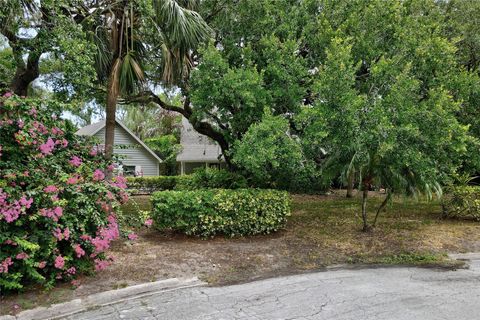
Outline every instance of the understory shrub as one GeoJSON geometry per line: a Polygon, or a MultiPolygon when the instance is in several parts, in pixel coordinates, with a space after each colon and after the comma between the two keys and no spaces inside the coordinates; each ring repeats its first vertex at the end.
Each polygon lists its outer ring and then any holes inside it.
{"type": "Polygon", "coordinates": [[[87,139],[75,135],[75,129],[71,123],[60,119],[55,104],[22,98],[7,94],[0,98],[0,294],[13,290],[18,290],[29,284],[41,284],[50,288],[58,279],[71,280],[78,273],[104,269],[112,260],[104,254],[111,241],[119,236],[117,217],[119,204],[128,201],[124,177],[114,177],[108,181],[104,179],[113,169],[113,165],[105,161],[101,150],[87,139]]]}
{"type": "Polygon", "coordinates": [[[154,191],[174,190],[179,182],[190,179],[190,176],[152,176],[150,177],[127,177],[127,184],[128,188],[132,190],[132,192],[143,193],[150,193],[154,191]]]}
{"type": "Polygon", "coordinates": [[[154,191],[175,190],[191,190],[215,188],[230,189],[247,188],[247,181],[242,175],[225,170],[213,169],[198,169],[192,175],[174,176],[135,177],[128,177],[127,182],[128,188],[137,193],[150,193],[154,191]]]}
{"type": "Polygon", "coordinates": [[[448,194],[445,198],[443,205],[443,214],[445,217],[464,218],[472,218],[480,222],[480,186],[474,186],[464,185],[462,186],[456,186],[452,187],[448,190],[448,194]]]}
{"type": "Polygon", "coordinates": [[[239,189],[235,190],[219,189],[206,189],[195,191],[169,191],[157,192],[152,195],[152,217],[156,228],[160,230],[170,230],[183,232],[189,235],[198,235],[204,237],[209,237],[219,234],[233,237],[260,234],[266,234],[276,231],[284,226],[287,218],[290,214],[290,202],[288,193],[284,191],[261,189],[239,189]]]}
{"type": "Polygon", "coordinates": [[[212,188],[221,189],[233,189],[248,188],[247,181],[242,175],[222,169],[205,168],[201,168],[194,171],[194,173],[188,176],[188,179],[180,180],[175,189],[178,190],[187,190],[208,189],[212,188]]]}

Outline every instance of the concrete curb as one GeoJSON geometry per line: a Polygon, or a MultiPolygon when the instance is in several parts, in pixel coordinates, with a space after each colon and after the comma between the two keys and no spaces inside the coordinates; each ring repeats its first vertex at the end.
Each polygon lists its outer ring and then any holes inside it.
{"type": "Polygon", "coordinates": [[[206,283],[201,281],[196,277],[192,278],[184,279],[175,278],[137,285],[115,290],[107,291],[90,295],[86,297],[73,300],[68,302],[52,305],[48,307],[39,307],[34,309],[22,311],[18,315],[14,316],[8,315],[4,316],[0,316],[0,320],[32,320],[57,319],[69,316],[89,310],[121,302],[126,300],[149,296],[160,292],[164,292],[179,289],[206,285],[206,283]]]}

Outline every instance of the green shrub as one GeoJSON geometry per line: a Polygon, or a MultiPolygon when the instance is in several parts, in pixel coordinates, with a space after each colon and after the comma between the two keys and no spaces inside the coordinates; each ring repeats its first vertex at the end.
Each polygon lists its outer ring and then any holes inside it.
{"type": "Polygon", "coordinates": [[[112,173],[114,165],[106,161],[101,149],[89,139],[75,135],[76,130],[70,122],[61,119],[55,111],[58,103],[20,98],[6,93],[0,100],[0,295],[10,291],[20,290],[29,285],[41,285],[51,288],[58,280],[72,280],[80,273],[103,269],[111,262],[106,253],[112,241],[119,236],[118,222],[119,204],[128,201],[128,194],[123,190],[126,186],[123,177],[118,176],[106,181],[105,176],[112,173]]]}
{"type": "Polygon", "coordinates": [[[180,190],[214,189],[233,189],[248,188],[247,181],[242,175],[222,169],[200,168],[202,169],[198,169],[186,179],[179,181],[175,189],[180,190]]]}
{"type": "Polygon", "coordinates": [[[176,190],[191,190],[217,188],[228,189],[247,188],[247,180],[241,175],[224,170],[212,169],[202,169],[196,171],[192,175],[176,176],[135,177],[131,177],[127,178],[127,182],[128,188],[139,193],[150,193],[155,191],[176,190]]]}
{"type": "Polygon", "coordinates": [[[480,222],[480,186],[457,186],[451,187],[448,191],[448,195],[443,203],[443,213],[445,217],[464,218],[472,218],[480,222]]]}
{"type": "Polygon", "coordinates": [[[190,176],[154,176],[152,177],[128,177],[127,182],[128,188],[132,190],[137,192],[150,193],[154,191],[175,190],[178,183],[183,184],[182,181],[191,179],[190,176]]]}
{"type": "Polygon", "coordinates": [[[208,237],[220,234],[231,236],[240,236],[260,234],[266,234],[276,231],[284,226],[287,218],[290,214],[289,194],[284,191],[253,189],[239,189],[235,190],[219,189],[206,189],[195,191],[171,191],[157,192],[152,195],[152,202],[153,206],[152,215],[155,227],[160,230],[168,229],[183,232],[189,235],[198,235],[204,237],[208,237]]]}

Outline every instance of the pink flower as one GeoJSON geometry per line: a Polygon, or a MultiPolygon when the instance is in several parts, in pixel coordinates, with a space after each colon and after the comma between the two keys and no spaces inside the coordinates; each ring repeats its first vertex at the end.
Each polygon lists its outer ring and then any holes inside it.
{"type": "Polygon", "coordinates": [[[73,247],[76,254],[77,258],[79,258],[85,255],[85,251],[83,250],[79,244],[75,244],[73,247]]]}
{"type": "Polygon", "coordinates": [[[60,129],[56,127],[53,127],[51,130],[52,134],[57,135],[62,135],[63,133],[64,132],[60,129]]]}
{"type": "Polygon", "coordinates": [[[129,233],[131,234],[127,234],[129,235],[127,236],[129,240],[134,241],[138,239],[138,235],[134,233],[129,233]]]}
{"type": "Polygon", "coordinates": [[[65,264],[65,261],[63,257],[61,256],[57,256],[55,260],[54,267],[55,265],[55,268],[59,269],[63,269],[65,264]]]}
{"type": "Polygon", "coordinates": [[[59,189],[55,186],[54,185],[50,185],[48,186],[43,189],[45,191],[43,192],[50,193],[54,193],[58,192],[59,189]]]}
{"type": "Polygon", "coordinates": [[[108,261],[97,259],[94,260],[95,266],[95,270],[98,271],[104,270],[104,269],[108,267],[110,263],[108,261]]]}
{"type": "Polygon", "coordinates": [[[6,92],[3,96],[3,97],[8,98],[12,96],[14,94],[11,92],[6,92]]]}
{"type": "Polygon", "coordinates": [[[122,189],[127,189],[126,178],[122,176],[117,176],[115,177],[114,177],[111,183],[111,185],[122,189]]]}
{"type": "Polygon", "coordinates": [[[60,145],[65,148],[68,146],[68,141],[65,139],[61,139],[63,140],[57,140],[55,141],[55,145],[60,145]]]}
{"type": "Polygon", "coordinates": [[[58,227],[54,229],[53,233],[54,237],[58,240],[62,240],[63,238],[63,234],[60,228],[59,229],[58,227]]]}
{"type": "Polygon", "coordinates": [[[38,268],[42,269],[46,267],[46,261],[41,261],[38,266],[38,268]]]}
{"type": "Polygon", "coordinates": [[[79,280],[72,280],[71,283],[72,286],[79,287],[81,283],[81,281],[79,280]]]}
{"type": "Polygon", "coordinates": [[[24,252],[22,252],[16,255],[16,259],[21,260],[29,259],[28,258],[29,256],[24,252]]]}
{"type": "Polygon", "coordinates": [[[104,179],[105,177],[104,172],[102,170],[98,169],[96,169],[93,174],[93,180],[95,181],[99,181],[104,179]]]}
{"type": "Polygon", "coordinates": [[[96,156],[98,152],[98,148],[97,147],[93,147],[90,151],[89,154],[92,156],[96,156]]]}
{"type": "Polygon", "coordinates": [[[30,209],[32,202],[33,204],[33,198],[27,199],[26,198],[24,195],[20,200],[21,201],[19,201],[21,205],[28,209],[29,207],[30,209]]]}
{"type": "Polygon", "coordinates": [[[65,240],[68,240],[70,236],[70,231],[68,227],[64,229],[63,235],[65,240]]]}
{"type": "Polygon", "coordinates": [[[153,223],[153,219],[149,218],[151,219],[146,219],[144,223],[145,226],[151,226],[153,223]]]}
{"type": "Polygon", "coordinates": [[[71,176],[73,177],[69,177],[66,182],[68,184],[74,184],[78,183],[79,179],[78,176],[71,176]]]}
{"type": "Polygon", "coordinates": [[[76,274],[76,268],[74,267],[72,267],[66,270],[67,274],[73,275],[76,274]]]}
{"type": "Polygon", "coordinates": [[[4,244],[8,245],[17,246],[17,243],[11,240],[12,239],[8,239],[4,241],[4,244]]]}
{"type": "Polygon", "coordinates": [[[39,210],[40,215],[47,217],[52,218],[52,220],[57,221],[63,214],[63,209],[60,207],[56,207],[52,209],[47,209],[43,208],[39,210]]]}
{"type": "Polygon", "coordinates": [[[79,167],[82,163],[82,159],[76,156],[73,156],[69,161],[70,164],[75,167],[79,167]]]}
{"type": "Polygon", "coordinates": [[[42,154],[46,155],[51,154],[51,153],[53,150],[55,145],[54,141],[50,138],[48,138],[47,142],[41,145],[40,146],[39,148],[42,154]]]}
{"type": "Polygon", "coordinates": [[[0,263],[0,274],[3,273],[8,273],[8,269],[13,263],[11,258],[9,257],[7,258],[1,262],[0,263]]]}

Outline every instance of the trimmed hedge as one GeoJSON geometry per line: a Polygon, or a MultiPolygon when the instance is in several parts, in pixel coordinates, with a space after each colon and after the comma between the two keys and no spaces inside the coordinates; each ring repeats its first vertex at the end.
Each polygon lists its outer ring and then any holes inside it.
{"type": "Polygon", "coordinates": [[[128,188],[134,192],[150,193],[156,191],[173,190],[177,188],[177,185],[181,185],[186,184],[186,180],[192,179],[190,176],[153,176],[151,177],[127,177],[127,184],[128,188]]]}
{"type": "Polygon", "coordinates": [[[127,184],[129,189],[134,192],[145,193],[151,193],[155,191],[176,190],[191,190],[217,188],[226,189],[232,189],[247,188],[247,180],[241,175],[224,170],[212,169],[201,169],[190,175],[178,176],[166,176],[144,177],[131,177],[127,178],[127,184]]]}
{"type": "Polygon", "coordinates": [[[222,234],[230,237],[260,234],[267,234],[278,230],[284,226],[287,218],[290,214],[290,201],[288,193],[284,191],[261,189],[238,189],[234,190],[220,189],[205,189],[196,191],[169,191],[157,192],[152,195],[152,217],[156,228],[160,230],[170,230],[183,232],[188,235],[196,235],[204,237],[211,237],[218,234],[222,234]]]}
{"type": "Polygon", "coordinates": [[[443,214],[445,217],[464,218],[472,218],[480,222],[480,186],[457,186],[453,187],[449,190],[449,197],[444,201],[443,206],[443,214]]]}

